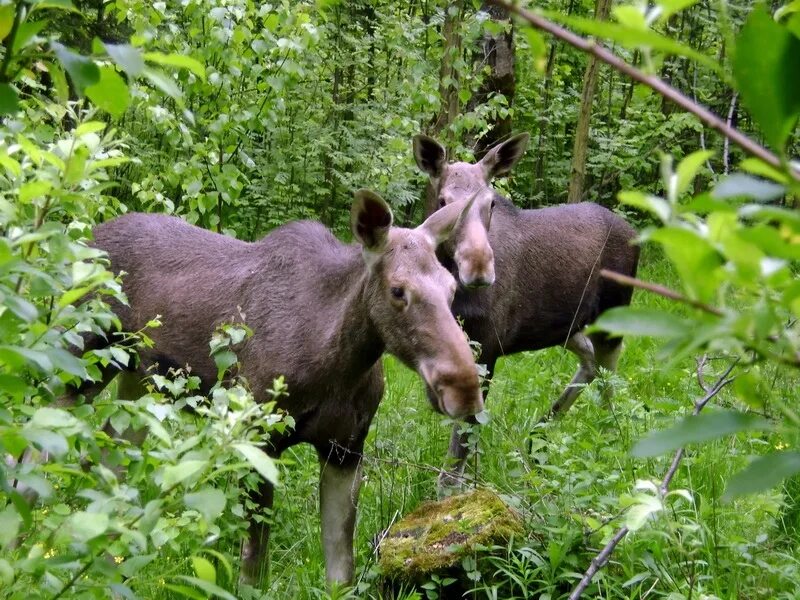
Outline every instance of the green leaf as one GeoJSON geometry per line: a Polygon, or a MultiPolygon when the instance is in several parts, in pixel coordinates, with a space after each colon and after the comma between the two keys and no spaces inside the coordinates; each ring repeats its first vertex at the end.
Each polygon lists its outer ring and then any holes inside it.
{"type": "Polygon", "coordinates": [[[0,513],[0,548],[4,548],[16,539],[22,520],[20,516],[14,507],[10,505],[4,508],[0,513]]]}
{"type": "Polygon", "coordinates": [[[250,444],[240,442],[233,444],[234,448],[243,455],[246,460],[268,481],[273,484],[277,485],[278,481],[278,472],[273,460],[265,453],[260,449],[250,444]]]}
{"type": "Polygon", "coordinates": [[[152,85],[175,100],[180,100],[182,97],[182,93],[180,89],[172,78],[163,72],[161,71],[146,67],[142,70],[144,75],[152,85]]]}
{"type": "Polygon", "coordinates": [[[44,63],[51,78],[57,101],[63,104],[69,100],[69,88],[64,71],[58,64],[47,62],[49,63],[44,63]]]}
{"type": "Polygon", "coordinates": [[[166,583],[163,587],[183,596],[195,600],[207,600],[208,596],[188,586],[166,583]]]}
{"type": "Polygon", "coordinates": [[[51,46],[54,52],[62,65],[69,75],[78,92],[82,94],[86,87],[96,84],[100,78],[100,70],[92,59],[75,53],[70,50],[58,42],[52,41],[51,46]]]}
{"type": "Polygon", "coordinates": [[[658,22],[666,22],[673,14],[690,7],[697,3],[699,0],[661,0],[656,3],[662,10],[658,18],[658,22]]]}
{"type": "Polygon", "coordinates": [[[140,50],[128,44],[119,44],[119,45],[104,43],[103,45],[110,58],[126,72],[130,76],[134,78],[139,76],[145,68],[145,64],[141,54],[140,50]]]}
{"type": "Polygon", "coordinates": [[[786,15],[800,12],[800,0],[792,0],[774,12],[774,20],[779,21],[786,15]]]}
{"type": "Polygon", "coordinates": [[[19,108],[18,96],[16,91],[9,83],[0,83],[0,115],[11,114],[15,113],[19,108]]]}
{"type": "Polygon", "coordinates": [[[737,39],[733,61],[733,73],[744,104],[762,129],[769,144],[777,151],[781,151],[793,128],[800,110],[800,56],[800,41],[784,27],[774,21],[763,5],[759,4],[750,14],[737,39]]]}
{"type": "Polygon", "coordinates": [[[648,239],[660,243],[668,257],[675,267],[691,296],[704,300],[710,300],[716,291],[719,280],[719,274],[715,271],[722,263],[721,257],[712,244],[697,233],[688,229],[677,227],[665,227],[651,233],[648,239]]]}
{"type": "Polygon", "coordinates": [[[714,155],[714,151],[698,150],[685,157],[679,164],[676,170],[677,182],[676,197],[680,197],[688,190],[698,171],[709,158],[714,155]]]}
{"type": "Polygon", "coordinates": [[[637,191],[622,191],[618,193],[618,198],[621,203],[652,213],[663,222],[669,221],[671,214],[671,205],[663,198],[637,191]]]}
{"type": "Polygon", "coordinates": [[[609,332],[617,335],[658,337],[672,337],[684,334],[689,330],[692,322],[660,310],[649,308],[624,306],[626,307],[616,307],[604,312],[593,325],[594,328],[609,332]]]}
{"type": "Polygon", "coordinates": [[[32,3],[31,12],[38,9],[57,9],[70,11],[80,14],[80,11],[76,9],[70,0],[34,0],[32,3]]]}
{"type": "Polygon", "coordinates": [[[154,552],[153,554],[132,556],[126,559],[119,567],[119,572],[124,576],[128,578],[135,576],[146,566],[154,560],[158,556],[154,552]]]}
{"type": "Polygon", "coordinates": [[[144,60],[163,65],[186,69],[194,74],[205,81],[205,68],[202,63],[191,57],[179,54],[165,54],[157,52],[149,52],[144,54],[144,60]]]}
{"type": "Polygon", "coordinates": [[[743,470],[731,477],[723,495],[723,500],[729,500],[738,496],[759,492],[773,487],[784,479],[800,472],[800,452],[782,452],[769,454],[755,459],[743,470]]]}
{"type": "Polygon", "coordinates": [[[73,514],[69,519],[67,523],[72,537],[75,541],[81,542],[85,542],[103,534],[108,530],[109,524],[109,515],[102,513],[81,511],[73,514]]]}
{"type": "Polygon", "coordinates": [[[543,36],[538,30],[532,27],[528,27],[524,29],[528,44],[533,55],[534,66],[539,73],[544,73],[547,63],[547,46],[543,36]]]}
{"type": "Polygon", "coordinates": [[[0,7],[0,41],[3,41],[8,35],[12,29],[15,13],[15,3],[11,3],[1,6],[0,7]]]}
{"type": "Polygon", "coordinates": [[[651,433],[645,438],[636,443],[631,452],[632,456],[643,457],[656,456],[682,447],[688,444],[706,441],[730,434],[748,430],[768,430],[772,427],[767,420],[751,413],[743,413],[734,411],[722,410],[683,418],[672,428],[651,433]]]}
{"type": "Polygon", "coordinates": [[[215,596],[224,600],[236,600],[235,596],[218,586],[214,584],[204,580],[192,577],[180,575],[177,579],[183,580],[199,588],[208,594],[208,595],[215,596]]]}
{"type": "Polygon", "coordinates": [[[187,507],[196,510],[201,513],[207,522],[211,523],[222,514],[226,504],[226,499],[225,495],[221,490],[209,486],[202,489],[197,492],[184,495],[184,501],[187,507]]]}
{"type": "Polygon", "coordinates": [[[26,21],[20,24],[14,40],[13,51],[16,53],[28,46],[28,45],[39,32],[47,26],[48,20],[44,19],[37,21],[26,21]]]}
{"type": "Polygon", "coordinates": [[[712,198],[725,199],[740,197],[748,197],[760,201],[768,201],[780,197],[786,193],[786,189],[782,185],[759,179],[750,176],[742,173],[734,173],[721,180],[715,187],[712,193],[712,198]]]}
{"type": "Polygon", "coordinates": [[[161,486],[162,490],[166,490],[179,483],[183,482],[199,473],[208,466],[208,460],[186,460],[176,465],[165,466],[161,486]]]}
{"type": "Polygon", "coordinates": [[[130,104],[130,96],[127,84],[114,68],[107,66],[100,68],[100,77],[97,83],[86,88],[85,91],[86,96],[97,106],[112,115],[113,117],[118,118],[123,114],[130,104]]]}
{"type": "Polygon", "coordinates": [[[216,584],[216,571],[212,563],[208,559],[195,555],[190,557],[195,573],[198,578],[212,584],[216,584]]]}

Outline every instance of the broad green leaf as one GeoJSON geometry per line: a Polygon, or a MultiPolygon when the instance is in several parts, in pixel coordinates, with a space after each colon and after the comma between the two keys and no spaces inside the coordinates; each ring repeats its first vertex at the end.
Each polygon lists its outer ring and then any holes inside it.
{"type": "Polygon", "coordinates": [[[651,433],[645,438],[636,443],[631,452],[633,456],[644,457],[656,456],[682,447],[688,444],[707,441],[738,432],[752,430],[767,430],[772,427],[768,421],[754,414],[724,410],[704,413],[696,416],[688,416],[679,421],[671,428],[651,433]]]}
{"type": "Polygon", "coordinates": [[[9,83],[0,83],[0,115],[3,115],[15,113],[19,108],[18,96],[16,91],[9,83]]]}
{"type": "Polygon", "coordinates": [[[779,21],[786,15],[800,12],[800,0],[791,0],[774,12],[774,20],[779,21]]]}
{"type": "Polygon", "coordinates": [[[213,596],[227,600],[236,600],[235,596],[234,596],[222,588],[214,584],[204,580],[192,577],[179,575],[177,578],[197,587],[204,591],[208,595],[213,596]]]}
{"type": "Polygon", "coordinates": [[[532,27],[526,27],[524,30],[533,58],[534,65],[539,73],[544,73],[547,63],[547,46],[543,36],[538,30],[532,27]]]}
{"type": "Polygon", "coordinates": [[[616,307],[604,312],[594,323],[593,327],[617,335],[659,337],[672,337],[685,334],[691,326],[691,321],[682,318],[660,310],[649,308],[624,306],[626,307],[616,307]]]}
{"type": "Polygon", "coordinates": [[[637,191],[622,191],[618,193],[618,198],[621,203],[652,213],[663,222],[669,221],[671,214],[671,208],[669,203],[665,200],[656,196],[637,191]]]}
{"type": "Polygon", "coordinates": [[[167,66],[171,66],[188,70],[205,81],[205,67],[197,60],[188,56],[179,54],[166,54],[155,52],[148,52],[143,56],[146,61],[151,62],[167,66]]]}
{"type": "Polygon", "coordinates": [[[143,71],[144,76],[149,80],[152,85],[175,100],[180,100],[182,97],[182,93],[173,78],[161,71],[145,67],[143,71]]]}
{"type": "Polygon", "coordinates": [[[20,368],[26,365],[35,367],[44,372],[49,372],[52,368],[52,363],[45,353],[18,346],[0,346],[0,362],[8,365],[14,368],[20,368]]]}
{"type": "Polygon", "coordinates": [[[617,21],[622,25],[629,28],[639,30],[647,30],[648,28],[644,13],[640,7],[631,5],[620,5],[612,8],[612,14],[617,21]]]}
{"type": "Polygon", "coordinates": [[[15,3],[11,3],[1,6],[0,7],[0,41],[3,41],[8,35],[12,29],[15,13],[15,3]]]}
{"type": "Polygon", "coordinates": [[[721,180],[715,187],[712,193],[712,197],[719,199],[725,199],[739,197],[748,197],[760,201],[768,201],[780,197],[786,193],[785,187],[781,185],[760,179],[755,178],[742,173],[734,173],[721,180]]]}
{"type": "Polygon", "coordinates": [[[719,282],[719,275],[715,270],[723,263],[719,253],[709,241],[703,238],[697,233],[688,229],[677,227],[665,227],[651,233],[648,238],[660,244],[680,275],[690,295],[701,300],[707,301],[711,299],[719,282]]]}
{"type": "Polygon", "coordinates": [[[208,559],[196,555],[190,556],[195,573],[197,577],[212,584],[216,584],[216,570],[213,565],[208,559]]]}
{"type": "Polygon", "coordinates": [[[20,516],[14,507],[10,505],[4,508],[0,513],[0,548],[4,548],[12,542],[17,536],[22,520],[20,516]]]}
{"type": "Polygon", "coordinates": [[[57,9],[80,13],[73,4],[71,0],[34,0],[32,3],[31,12],[37,9],[57,9]]]}
{"type": "Polygon", "coordinates": [[[772,18],[761,3],[749,15],[737,39],[733,61],[733,73],[744,104],[760,126],[769,144],[777,151],[781,151],[800,113],[800,66],[800,40],[772,18]]]}
{"type": "Polygon", "coordinates": [[[42,451],[47,452],[57,458],[66,454],[69,448],[67,441],[63,434],[43,429],[27,428],[22,431],[23,437],[42,451]]]}
{"type": "Polygon", "coordinates": [[[96,84],[100,78],[100,70],[92,59],[75,53],[70,50],[58,42],[52,41],[51,46],[54,52],[62,65],[69,75],[78,92],[82,94],[86,87],[96,84]]]}
{"type": "Polygon", "coordinates": [[[635,531],[639,529],[646,523],[650,516],[662,510],[663,508],[662,504],[658,498],[650,495],[641,494],[637,496],[638,503],[630,507],[626,514],[625,524],[631,531],[635,531]]]}
{"type": "Polygon", "coordinates": [[[141,54],[140,50],[128,44],[112,44],[104,43],[103,45],[106,51],[113,61],[118,65],[130,76],[135,78],[139,76],[145,68],[145,64],[141,54]]]}
{"type": "Polygon", "coordinates": [[[127,84],[112,66],[100,67],[100,77],[97,83],[86,88],[85,91],[86,96],[97,106],[117,118],[123,114],[130,104],[130,96],[127,84]]]}
{"type": "Polygon", "coordinates": [[[233,444],[234,448],[243,455],[246,460],[268,481],[273,484],[278,484],[278,472],[273,460],[265,453],[261,449],[249,444],[240,442],[233,444]]]}
{"type": "Polygon", "coordinates": [[[50,76],[56,96],[56,100],[62,103],[66,103],[69,99],[69,88],[64,71],[58,64],[49,62],[48,63],[44,63],[50,76]]]}
{"type": "Polygon", "coordinates": [[[163,587],[175,593],[193,600],[208,600],[208,596],[195,589],[188,586],[175,584],[165,583],[163,587]]]}
{"type": "Polygon", "coordinates": [[[186,460],[176,465],[165,466],[161,486],[162,490],[166,490],[179,483],[183,482],[203,471],[209,464],[207,460],[186,460]]]}
{"type": "Polygon", "coordinates": [[[35,180],[26,183],[21,186],[19,192],[19,201],[24,204],[28,203],[37,198],[42,197],[48,194],[52,188],[52,184],[48,181],[44,180],[35,180]]]}
{"type": "MultiPolygon", "coordinates": [[[[0,392],[17,400],[21,400],[28,390],[28,384],[20,376],[8,374],[0,374],[0,392]]],[[[0,439],[4,446],[6,441],[0,439]]]]}
{"type": "Polygon", "coordinates": [[[233,569],[227,557],[220,552],[209,548],[204,548],[199,550],[199,552],[215,557],[219,563],[224,568],[227,575],[229,581],[233,582],[233,569]]]}
{"type": "Polygon", "coordinates": [[[679,164],[676,170],[677,180],[677,198],[686,192],[700,169],[703,165],[714,153],[714,151],[698,150],[685,157],[679,164]]]}
{"type": "Polygon", "coordinates": [[[129,578],[138,574],[142,569],[153,561],[158,555],[154,553],[152,554],[131,556],[124,561],[118,568],[120,573],[124,576],[129,578]]]}
{"type": "Polygon", "coordinates": [[[661,22],[665,22],[674,14],[692,6],[698,2],[698,0],[658,0],[657,5],[662,9],[658,19],[661,22]]]}
{"type": "Polygon", "coordinates": [[[67,524],[72,537],[76,541],[81,542],[85,542],[105,533],[108,529],[109,525],[109,515],[102,513],[81,511],[75,513],[68,519],[67,524]]]}
{"type": "Polygon", "coordinates": [[[731,477],[722,498],[728,500],[742,495],[754,493],[766,490],[775,486],[784,479],[800,472],[800,452],[781,452],[766,455],[755,459],[743,470],[731,477]]]}
{"type": "Polygon", "coordinates": [[[684,56],[706,66],[720,76],[724,76],[721,66],[715,59],[652,30],[638,30],[619,24],[595,20],[588,18],[569,16],[551,11],[545,11],[545,15],[555,21],[569,26],[590,35],[611,40],[631,49],[648,48],[669,54],[684,56]]]}
{"type": "Polygon", "coordinates": [[[202,489],[197,492],[186,494],[184,500],[187,507],[196,510],[201,513],[207,522],[211,523],[222,514],[226,504],[226,499],[225,495],[221,490],[209,486],[202,489]]]}
{"type": "Polygon", "coordinates": [[[3,302],[7,308],[13,312],[17,316],[24,321],[29,322],[33,322],[38,316],[38,310],[34,305],[24,298],[20,296],[6,296],[3,302]]]}
{"type": "Polygon", "coordinates": [[[20,24],[15,37],[14,42],[13,50],[15,53],[23,49],[29,45],[33,39],[40,31],[46,27],[49,21],[45,19],[34,21],[27,20],[20,24]]]}

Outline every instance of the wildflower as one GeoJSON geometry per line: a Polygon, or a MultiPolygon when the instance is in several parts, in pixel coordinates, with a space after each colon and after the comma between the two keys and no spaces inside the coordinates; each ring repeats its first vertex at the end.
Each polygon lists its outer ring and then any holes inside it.
{"type": "Polygon", "coordinates": [[[116,564],[120,564],[123,562],[124,558],[121,556],[116,556],[115,555],[114,560],[116,564]]]}

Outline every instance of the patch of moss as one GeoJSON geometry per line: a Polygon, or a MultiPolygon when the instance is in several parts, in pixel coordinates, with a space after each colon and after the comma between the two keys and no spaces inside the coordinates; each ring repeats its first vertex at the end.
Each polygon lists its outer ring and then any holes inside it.
{"type": "Polygon", "coordinates": [[[469,493],[453,496],[440,501],[425,503],[391,527],[379,545],[379,565],[384,576],[393,579],[417,580],[458,565],[464,557],[474,552],[477,547],[503,543],[513,535],[523,535],[522,521],[517,513],[506,505],[495,493],[485,489],[480,489],[469,493]]]}

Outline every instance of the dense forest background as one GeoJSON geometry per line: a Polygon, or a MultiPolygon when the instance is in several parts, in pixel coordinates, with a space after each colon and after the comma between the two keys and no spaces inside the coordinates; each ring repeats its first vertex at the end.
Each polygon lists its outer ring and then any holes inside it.
{"type": "MultiPolygon", "coordinates": [[[[457,588],[472,598],[567,598],[588,569],[585,598],[796,598],[800,571],[798,367],[800,363],[800,218],[797,214],[800,94],[800,1],[770,3],[678,0],[628,4],[606,0],[548,0],[532,6],[540,15],[604,46],[640,72],[659,78],[693,104],[705,106],[773,158],[760,160],[694,114],[567,42],[546,35],[494,3],[471,0],[337,0],[254,2],[246,0],[3,0],[0,4],[0,416],[0,591],[0,598],[301,598],[352,597],[438,598],[457,588]],[[463,558],[455,575],[392,587],[382,582],[375,545],[383,529],[434,494],[451,424],[430,412],[417,376],[386,358],[387,394],[368,437],[356,547],[358,576],[351,589],[325,589],[317,519],[317,462],[310,449],[294,448],[277,464],[259,450],[266,435],[292,425],[255,402],[243,382],[221,376],[236,362],[232,350],[247,332],[223,327],[210,342],[221,380],[208,397],[200,396],[191,372],[152,378],[147,396],[123,400],[114,386],[92,404],[58,405],[65,388],[135,360],[136,347],[149,344],[148,329],[129,333],[105,350],[81,354],[81,333],[112,331],[117,321],[104,299],[121,299],[120,284],[89,244],[92,226],[127,211],[172,213],[203,227],[252,241],[291,219],[319,219],[347,241],[353,189],[372,187],[390,202],[401,225],[421,222],[427,181],[414,163],[410,140],[421,131],[442,141],[453,159],[471,160],[516,132],[530,132],[531,146],[510,175],[493,184],[523,209],[588,200],[616,210],[640,230],[643,252],[633,305],[600,319],[600,328],[629,336],[618,374],[603,373],[566,418],[536,425],[575,367],[559,348],[501,359],[488,404],[490,419],[468,471],[471,483],[496,490],[524,519],[525,538],[463,558]],[[279,476],[269,575],[258,588],[236,586],[239,546],[251,487],[260,476],[275,481],[279,476]],[[147,428],[147,438],[137,445],[116,437],[130,426],[147,428]],[[603,401],[606,385],[614,388],[613,403],[603,401]]],[[[279,379],[271,395],[292,394],[279,379]]]]}

